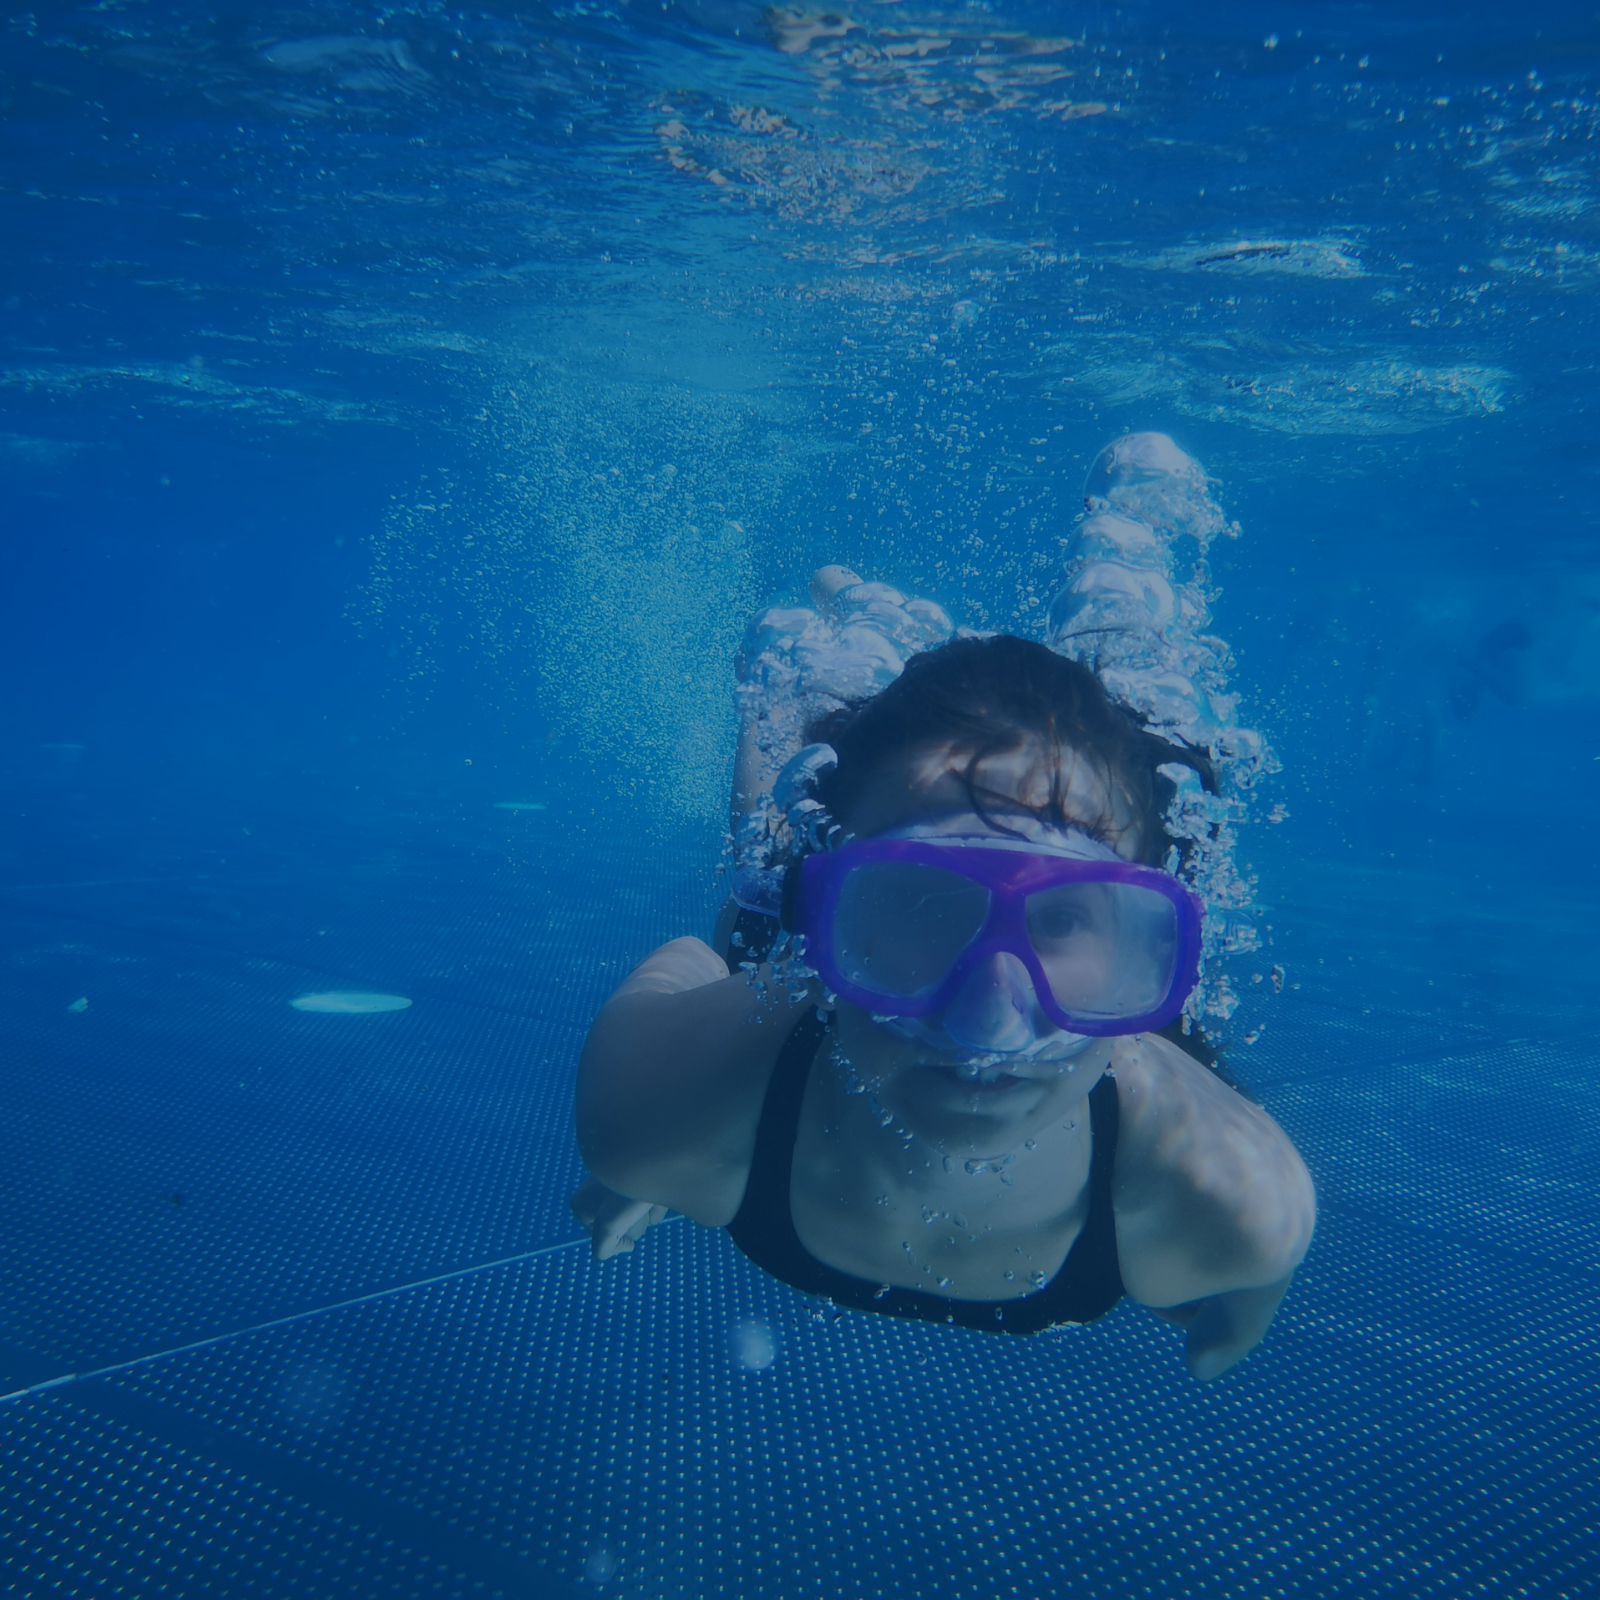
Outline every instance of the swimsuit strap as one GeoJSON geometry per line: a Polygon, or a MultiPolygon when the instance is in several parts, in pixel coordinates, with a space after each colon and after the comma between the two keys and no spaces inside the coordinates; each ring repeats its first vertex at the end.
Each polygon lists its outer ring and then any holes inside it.
{"type": "Polygon", "coordinates": [[[1089,1095],[1092,1146],[1087,1217],[1057,1276],[1035,1293],[1004,1301],[970,1301],[873,1283],[822,1263],[805,1248],[793,1224],[790,1189],[794,1149],[810,1070],[829,1027],[822,1014],[808,1007],[781,1047],[763,1104],[743,1202],[726,1231],[743,1254],[764,1271],[795,1288],[851,1308],[904,1318],[953,1324],[989,1332],[1028,1334],[1053,1326],[1091,1321],[1112,1309],[1124,1292],[1117,1260],[1112,1184],[1119,1118],[1115,1081],[1104,1075],[1089,1095]]]}

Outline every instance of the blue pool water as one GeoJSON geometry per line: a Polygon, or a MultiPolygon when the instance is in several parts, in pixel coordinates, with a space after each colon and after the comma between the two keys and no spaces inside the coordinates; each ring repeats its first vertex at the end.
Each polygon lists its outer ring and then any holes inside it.
{"type": "Polygon", "coordinates": [[[1,1570],[15,1595],[1113,1596],[1593,1594],[1599,1587],[1600,1214],[1594,829],[1600,765],[1598,14],[1593,4],[944,4],[858,0],[836,11],[701,0],[513,8],[309,4],[233,11],[120,1],[8,12],[0,38],[0,506],[0,1053],[0,1366],[1,1570]],[[1265,948],[1235,962],[1229,1060],[1305,1153],[1322,1201],[1317,1240],[1264,1347],[1216,1386],[1186,1379],[1175,1333],[1130,1303],[1090,1328],[1019,1342],[835,1312],[759,1275],[721,1235],[678,1221],[604,1267],[574,1246],[571,1075],[588,1018],[633,961],[715,916],[734,725],[733,659],[747,616],[831,560],[941,602],[960,623],[1037,634],[1091,461],[1111,438],[1163,430],[1204,463],[1239,534],[1211,552],[1240,707],[1282,761],[1240,837],[1265,948]]]}

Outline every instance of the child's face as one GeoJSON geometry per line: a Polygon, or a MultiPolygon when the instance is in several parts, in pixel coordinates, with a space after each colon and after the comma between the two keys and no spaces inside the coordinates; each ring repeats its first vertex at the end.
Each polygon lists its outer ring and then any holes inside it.
{"type": "MultiPolygon", "coordinates": [[[[929,1018],[877,1018],[853,1004],[839,1004],[838,1041],[855,1070],[898,1124],[947,1149],[982,1154],[1009,1148],[1053,1118],[1068,1116],[1100,1075],[1109,1056],[1110,1042],[1067,1033],[1042,1014],[1026,969],[1014,957],[999,952],[977,967],[947,1009],[929,1018]]],[[[1138,829],[1091,764],[1067,751],[1059,769],[1059,794],[1066,817],[1084,825],[1069,832],[1050,826],[1033,813],[1047,804],[1055,774],[1036,745],[984,761],[977,774],[988,817],[975,813],[964,776],[968,755],[950,747],[925,751],[883,774],[849,817],[850,830],[861,837],[884,835],[931,839],[1019,837],[1053,853],[1114,852],[1128,860],[1138,855],[1138,829]],[[1100,839],[1098,848],[1084,836],[1092,827],[1100,839]]]]}

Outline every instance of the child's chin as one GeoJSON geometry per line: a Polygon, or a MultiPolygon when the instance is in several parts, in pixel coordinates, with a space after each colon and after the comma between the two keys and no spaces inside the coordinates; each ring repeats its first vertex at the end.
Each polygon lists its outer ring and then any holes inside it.
{"type": "Polygon", "coordinates": [[[997,1117],[1016,1115],[1032,1109],[1049,1085],[1036,1076],[1007,1072],[1003,1066],[982,1071],[975,1076],[955,1065],[929,1063],[914,1067],[899,1075],[899,1085],[907,1100],[922,1108],[947,1115],[997,1117]]]}

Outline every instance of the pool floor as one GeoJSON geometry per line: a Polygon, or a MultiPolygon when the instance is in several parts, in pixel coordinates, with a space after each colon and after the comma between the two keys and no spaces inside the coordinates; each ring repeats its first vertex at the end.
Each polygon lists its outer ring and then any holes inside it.
{"type": "Polygon", "coordinates": [[[6,1062],[3,1386],[9,1390],[273,1322],[278,1324],[0,1407],[6,1478],[0,1570],[16,1594],[665,1596],[1426,1595],[1594,1593],[1600,1268],[1592,1179],[1600,1134],[1600,1073],[1582,1008],[1516,990],[1533,938],[1557,947],[1582,937],[1579,913],[1553,904],[1486,905],[1473,920],[1419,874],[1300,864],[1277,880],[1274,946],[1287,986],[1238,1070],[1305,1152],[1322,1196],[1317,1241],[1266,1344],[1229,1378],[1202,1388],[1184,1375],[1176,1332],[1126,1302],[1100,1324],[1023,1342],[833,1311],[759,1275],[721,1235],[675,1220],[630,1258],[594,1264],[564,1206],[580,1174],[569,1131],[570,1078],[586,1020],[619,973],[655,941],[703,922],[716,894],[714,839],[670,839],[640,862],[581,835],[556,809],[532,818],[411,814],[380,830],[175,818],[98,859],[88,818],[63,828],[46,874],[0,892],[0,1046],[6,1062]],[[372,1015],[302,1014],[292,998],[337,987],[403,993],[411,1009],[372,1015]],[[755,1321],[771,1364],[743,1365],[755,1321]],[[438,1281],[330,1311],[321,1308],[431,1278],[438,1281]]]}

